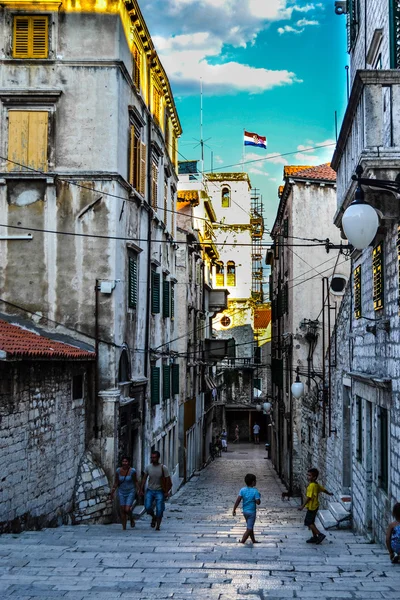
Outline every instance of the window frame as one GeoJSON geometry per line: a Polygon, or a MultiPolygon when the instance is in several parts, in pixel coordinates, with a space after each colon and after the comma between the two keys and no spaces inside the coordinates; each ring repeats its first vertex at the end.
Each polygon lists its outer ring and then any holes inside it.
{"type": "Polygon", "coordinates": [[[11,46],[11,57],[15,60],[48,60],[50,57],[50,49],[51,15],[46,13],[36,14],[32,14],[12,13],[11,46]],[[36,56],[33,55],[34,51],[34,38],[33,23],[40,20],[44,20],[45,24],[45,47],[46,51],[42,55],[36,56]],[[28,48],[28,52],[24,53],[19,53],[16,56],[16,47],[17,43],[16,32],[17,21],[28,20],[28,38],[27,42],[28,48]]]}
{"type": "Polygon", "coordinates": [[[230,208],[231,204],[231,189],[229,185],[223,185],[221,189],[221,208],[230,208]],[[228,190],[229,194],[229,196],[224,196],[224,190],[228,190]],[[227,197],[228,201],[226,203],[226,199],[227,197]]]}

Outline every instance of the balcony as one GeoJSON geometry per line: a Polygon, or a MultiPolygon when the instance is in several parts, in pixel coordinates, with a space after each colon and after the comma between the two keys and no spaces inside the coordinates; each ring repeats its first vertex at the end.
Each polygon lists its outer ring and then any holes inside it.
{"type": "MultiPolygon", "coordinates": [[[[351,178],[360,163],[364,169],[364,177],[374,177],[382,179],[394,179],[399,171],[400,149],[400,70],[359,70],[355,77],[347,109],[344,118],[336,148],[332,161],[332,168],[337,171],[337,192],[338,210],[335,222],[339,227],[342,213],[352,201],[356,185],[351,178]]],[[[394,196],[388,195],[389,202],[394,196]]],[[[373,192],[371,202],[374,205],[373,192]]],[[[385,201],[380,192],[381,200],[385,201]]]]}
{"type": "Polygon", "coordinates": [[[229,291],[225,289],[214,289],[209,291],[209,295],[208,308],[209,312],[216,314],[223,311],[227,309],[228,305],[228,299],[229,291]]]}

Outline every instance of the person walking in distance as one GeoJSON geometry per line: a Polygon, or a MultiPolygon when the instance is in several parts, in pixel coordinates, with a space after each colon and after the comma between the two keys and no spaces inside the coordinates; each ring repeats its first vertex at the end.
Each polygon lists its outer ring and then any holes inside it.
{"type": "Polygon", "coordinates": [[[235,437],[233,441],[233,443],[238,443],[239,441],[239,427],[240,426],[236,425],[235,430],[235,437]]]}
{"type": "Polygon", "coordinates": [[[233,516],[236,516],[236,510],[242,500],[243,500],[243,514],[245,518],[247,527],[240,543],[244,544],[250,536],[250,538],[253,543],[259,543],[255,540],[254,533],[254,527],[256,516],[257,505],[259,505],[261,496],[256,486],[256,475],[248,473],[245,477],[246,486],[241,489],[235,503],[233,510],[233,516]]]}
{"type": "Polygon", "coordinates": [[[255,444],[259,444],[260,443],[259,441],[260,425],[259,427],[258,423],[255,423],[253,427],[254,441],[255,444]]]}
{"type": "Polygon", "coordinates": [[[228,452],[227,451],[227,432],[225,428],[222,429],[221,435],[222,451],[228,452]]]}
{"type": "Polygon", "coordinates": [[[327,537],[318,530],[315,524],[315,520],[319,507],[319,493],[323,492],[331,496],[333,495],[317,482],[319,471],[315,468],[308,469],[307,477],[309,484],[306,493],[306,501],[297,509],[301,511],[307,506],[307,511],[304,522],[304,525],[310,529],[313,535],[310,539],[307,540],[307,543],[312,543],[319,544],[327,537]]]}
{"type": "Polygon", "coordinates": [[[120,512],[123,531],[126,530],[126,526],[128,518],[130,519],[130,523],[132,528],[136,525],[132,514],[132,509],[136,494],[139,490],[135,468],[130,467],[130,461],[127,456],[123,456],[121,460],[121,467],[117,468],[115,478],[114,485],[111,491],[111,500],[113,500],[116,489],[118,489],[118,494],[120,506],[120,512]]]}
{"type": "Polygon", "coordinates": [[[141,495],[143,495],[146,482],[148,481],[148,484],[145,496],[145,508],[147,513],[152,517],[151,526],[159,531],[165,507],[165,498],[167,498],[172,488],[172,484],[169,472],[167,467],[159,462],[160,454],[158,451],[151,451],[151,464],[146,467],[144,472],[144,476],[141,483],[141,495]],[[154,514],[154,503],[157,511],[154,514]]]}

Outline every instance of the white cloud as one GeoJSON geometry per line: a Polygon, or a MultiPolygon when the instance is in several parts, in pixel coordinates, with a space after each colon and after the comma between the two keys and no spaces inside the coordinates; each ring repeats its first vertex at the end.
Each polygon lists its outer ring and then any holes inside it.
{"type": "Polygon", "coordinates": [[[269,173],[268,173],[262,169],[257,167],[251,167],[248,169],[248,173],[256,175],[267,176],[269,176],[269,173]]]}
{"type": "Polygon", "coordinates": [[[303,32],[305,30],[303,29],[298,30],[288,25],[283,26],[285,27],[279,27],[277,30],[280,35],[284,34],[285,33],[292,33],[299,34],[303,32]]]}
{"type": "Polygon", "coordinates": [[[307,140],[305,144],[298,145],[297,150],[299,151],[295,156],[296,160],[305,164],[316,165],[323,164],[331,161],[335,144],[335,140],[331,139],[320,142],[314,142],[311,140],[307,140]]]}
{"type": "Polygon", "coordinates": [[[283,65],[281,69],[273,70],[268,68],[268,63],[264,69],[237,62],[226,54],[227,47],[244,47],[255,42],[258,34],[273,22],[290,21],[295,15],[313,13],[323,8],[321,3],[312,3],[302,4],[303,0],[298,0],[297,4],[292,0],[142,0],[141,8],[151,31],[162,61],[177,93],[198,93],[200,76],[209,87],[208,93],[222,93],[244,91],[259,93],[277,86],[290,85],[297,81],[295,74],[283,65]]]}
{"type": "Polygon", "coordinates": [[[319,21],[315,20],[299,19],[296,24],[298,27],[315,26],[319,25],[319,21]]]}
{"type": "Polygon", "coordinates": [[[208,93],[234,93],[240,91],[250,91],[254,93],[260,93],[277,86],[288,85],[299,82],[294,73],[286,70],[271,70],[263,68],[256,68],[252,66],[231,61],[220,64],[212,64],[209,59],[221,56],[223,44],[208,32],[198,32],[192,35],[183,34],[167,38],[154,35],[153,40],[165,68],[172,83],[178,85],[181,91],[188,93],[193,92],[198,93],[200,78],[207,87],[208,93]]]}
{"type": "Polygon", "coordinates": [[[287,165],[288,163],[287,159],[284,157],[276,153],[272,153],[267,155],[268,161],[268,163],[276,164],[287,165]]]}

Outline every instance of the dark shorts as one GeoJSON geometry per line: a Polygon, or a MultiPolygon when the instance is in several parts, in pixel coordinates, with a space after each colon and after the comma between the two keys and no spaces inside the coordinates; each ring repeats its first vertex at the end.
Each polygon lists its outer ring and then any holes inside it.
{"type": "Polygon", "coordinates": [[[304,524],[305,526],[309,526],[315,523],[315,519],[318,511],[318,509],[314,510],[307,510],[305,517],[304,524]]]}

